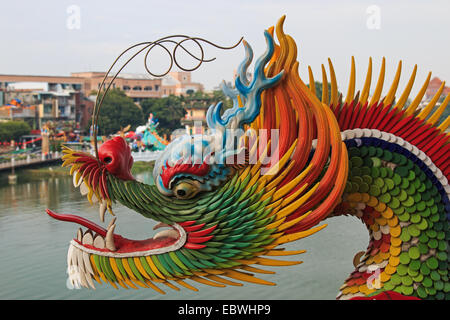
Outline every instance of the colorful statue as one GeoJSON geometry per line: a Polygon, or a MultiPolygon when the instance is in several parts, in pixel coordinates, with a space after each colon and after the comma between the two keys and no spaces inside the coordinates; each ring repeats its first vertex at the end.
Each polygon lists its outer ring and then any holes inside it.
{"type": "Polygon", "coordinates": [[[322,96],[316,98],[312,71],[308,87],[298,75],[297,48],[293,39],[283,31],[284,16],[275,27],[264,32],[267,50],[256,62],[251,79],[246,78],[253,55],[250,45],[244,41],[245,58],[239,67],[234,89],[223,85],[224,93],[234,100],[234,106],[222,112],[220,103],[210,107],[207,114],[208,134],[180,137],[170,143],[155,164],[153,173],[155,185],[147,185],[136,181],[130,172],[133,162],[129,147],[120,136],[107,141],[99,148],[97,157],[68,149],[64,150],[64,166],[70,165],[75,184],[90,202],[99,202],[101,221],[106,211],[113,213],[113,204],[120,203],[148,218],[159,221],[155,228],[168,228],[145,240],[127,239],[115,233],[116,217],[104,228],[79,216],[48,212],[53,218],[77,223],[85,227],[70,243],[67,259],[72,281],[82,286],[94,288],[94,281],[129,288],[148,287],[162,293],[161,286],[180,286],[196,291],[193,281],[217,287],[240,286],[244,282],[273,285],[265,267],[295,265],[302,261],[284,261],[283,256],[303,254],[304,250],[286,251],[282,245],[312,235],[327,226],[321,222],[331,216],[349,215],[359,217],[369,229],[370,241],[366,253],[355,258],[355,269],[341,287],[338,299],[348,299],[357,297],[400,298],[411,297],[449,299],[448,256],[450,193],[449,138],[445,131],[450,122],[449,117],[440,126],[436,124],[450,97],[428,118],[440,95],[441,90],[424,109],[416,110],[428,85],[429,77],[416,97],[405,107],[414,80],[415,70],[404,92],[396,95],[401,65],[386,96],[381,97],[385,72],[384,60],[373,95],[369,98],[372,69],[370,60],[365,86],[355,94],[355,67],[353,59],[347,95],[344,101],[338,96],[336,79],[331,61],[329,74],[322,66],[322,96]],[[331,82],[331,93],[327,88],[328,78],[331,82]]]}
{"type": "Polygon", "coordinates": [[[170,143],[163,138],[159,136],[156,130],[159,124],[158,119],[154,118],[153,114],[150,112],[148,120],[146,125],[140,126],[136,128],[136,136],[139,136],[139,141],[143,146],[144,147],[154,151],[158,151],[166,149],[164,148],[170,143]]]}

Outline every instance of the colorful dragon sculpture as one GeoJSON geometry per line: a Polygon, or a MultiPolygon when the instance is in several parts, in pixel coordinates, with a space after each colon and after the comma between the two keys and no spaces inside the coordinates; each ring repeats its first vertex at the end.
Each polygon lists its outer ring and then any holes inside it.
{"type": "Polygon", "coordinates": [[[106,211],[113,213],[112,204],[119,203],[158,223],[155,228],[166,227],[152,238],[144,240],[132,240],[115,233],[116,216],[106,229],[82,217],[46,210],[53,218],[77,223],[87,228],[71,240],[67,260],[71,282],[81,286],[95,288],[94,281],[127,288],[149,287],[163,294],[162,285],[178,290],[180,286],[196,291],[195,282],[217,287],[240,286],[245,282],[267,285],[275,284],[255,275],[273,274],[264,266],[288,266],[302,262],[280,260],[283,256],[303,254],[304,250],[286,251],[283,245],[318,232],[327,225],[318,223],[332,216],[349,215],[359,217],[368,228],[370,240],[366,253],[355,258],[355,269],[341,287],[338,299],[386,296],[449,299],[448,263],[450,150],[449,136],[445,131],[450,123],[450,117],[438,126],[437,122],[450,99],[448,95],[433,114],[444,84],[423,109],[417,110],[431,79],[429,75],[416,97],[406,106],[416,73],[416,66],[403,93],[396,95],[402,66],[400,62],[393,82],[385,96],[381,97],[385,75],[384,58],[375,88],[370,98],[372,71],[371,59],[363,89],[355,93],[355,64],[352,58],[350,79],[344,102],[339,93],[333,66],[329,59],[329,73],[322,67],[322,97],[316,97],[313,74],[309,68],[309,86],[298,76],[297,45],[283,30],[284,16],[264,33],[267,50],[256,62],[251,79],[246,74],[254,56],[251,47],[244,40],[245,58],[239,67],[234,89],[223,85],[223,92],[234,101],[233,107],[223,111],[221,102],[210,107],[207,114],[208,134],[180,137],[169,144],[154,166],[154,186],[138,182],[130,172],[133,162],[129,147],[119,136],[104,143],[98,151],[98,157],[64,148],[63,166],[70,166],[74,183],[91,202],[98,202],[102,222],[106,211]]]}

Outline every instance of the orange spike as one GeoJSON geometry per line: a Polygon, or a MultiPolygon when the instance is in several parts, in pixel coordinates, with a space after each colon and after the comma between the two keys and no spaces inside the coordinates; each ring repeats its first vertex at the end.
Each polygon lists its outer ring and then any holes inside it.
{"type": "Polygon", "coordinates": [[[383,57],[379,76],[375,90],[373,95],[370,101],[369,106],[370,107],[379,102],[379,98],[380,99],[383,87],[385,75],[385,58],[383,57]]]}

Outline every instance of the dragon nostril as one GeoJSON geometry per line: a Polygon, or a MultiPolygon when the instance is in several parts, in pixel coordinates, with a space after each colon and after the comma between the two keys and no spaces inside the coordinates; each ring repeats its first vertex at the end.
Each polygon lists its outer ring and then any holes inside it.
{"type": "Polygon", "coordinates": [[[177,195],[182,197],[186,195],[186,191],[181,189],[180,189],[178,190],[177,191],[177,195]]]}
{"type": "Polygon", "coordinates": [[[112,162],[112,158],[108,156],[104,158],[103,161],[107,164],[111,163],[112,162]]]}

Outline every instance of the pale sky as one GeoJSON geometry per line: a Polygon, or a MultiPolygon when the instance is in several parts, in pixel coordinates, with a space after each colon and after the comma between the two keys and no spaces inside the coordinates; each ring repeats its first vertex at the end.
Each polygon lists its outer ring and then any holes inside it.
{"type": "MultiPolygon", "coordinates": [[[[400,58],[403,62],[403,72],[399,88],[403,89],[415,64],[419,65],[413,93],[417,92],[429,71],[443,80],[450,80],[450,17],[450,1],[385,1],[379,0],[365,1],[241,0],[215,1],[146,0],[108,1],[61,0],[57,1],[15,1],[2,1],[0,13],[1,41],[0,74],[68,75],[72,72],[87,71],[105,71],[121,51],[138,42],[155,40],[161,37],[173,34],[183,34],[201,37],[224,46],[234,44],[242,35],[251,44],[257,58],[265,49],[263,31],[276,23],[279,17],[286,13],[285,29],[297,42],[301,77],[307,82],[307,65],[312,66],[317,81],[321,79],[320,66],[327,63],[328,56],[332,59],[338,79],[340,92],[346,92],[351,56],[355,56],[357,71],[357,86],[360,90],[365,77],[369,56],[373,58],[374,74],[372,78],[373,87],[376,81],[382,57],[386,56],[387,68],[386,84],[390,85],[400,58]],[[74,5],[79,9],[79,25],[73,24],[73,12],[67,9],[74,5]],[[379,11],[379,16],[369,9],[372,5],[379,11]],[[373,28],[378,20],[380,28],[373,28]]],[[[217,57],[216,61],[202,65],[200,69],[193,73],[193,80],[203,83],[210,90],[224,80],[231,80],[234,71],[243,58],[244,50],[242,46],[230,51],[222,51],[205,46],[206,57],[217,57]]],[[[168,61],[162,58],[162,51],[156,52],[150,63],[157,71],[161,71],[168,61]]],[[[130,73],[144,73],[143,56],[123,71],[130,73]]]]}

